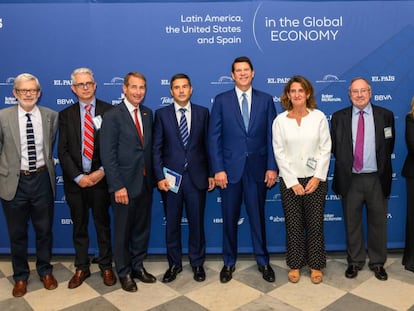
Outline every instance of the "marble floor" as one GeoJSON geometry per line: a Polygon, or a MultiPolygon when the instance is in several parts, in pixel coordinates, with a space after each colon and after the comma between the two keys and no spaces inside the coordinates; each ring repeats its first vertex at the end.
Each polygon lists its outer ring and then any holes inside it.
{"type": "Polygon", "coordinates": [[[405,270],[401,263],[401,252],[391,252],[385,265],[389,276],[388,281],[378,281],[367,267],[360,271],[356,279],[345,279],[344,272],[347,266],[343,253],[328,254],[328,263],[324,273],[324,282],[318,285],[311,284],[308,269],[303,269],[300,281],[296,284],[288,283],[287,278],[287,269],[283,254],[272,254],[271,263],[276,273],[276,283],[268,283],[263,280],[252,257],[248,255],[240,256],[232,280],[226,284],[219,283],[219,275],[222,265],[220,257],[215,255],[208,256],[205,266],[207,275],[206,281],[200,283],[193,281],[191,268],[187,263],[174,282],[165,284],[160,281],[167,267],[165,258],[160,256],[150,256],[146,261],[145,266],[148,271],[157,276],[158,280],[155,284],[144,284],[138,281],[138,292],[130,293],[123,291],[118,282],[112,288],[103,285],[97,265],[91,265],[92,276],[78,288],[69,290],[67,284],[74,271],[73,256],[59,256],[54,258],[54,274],[59,283],[58,289],[51,291],[45,290],[34,269],[34,261],[30,262],[32,271],[28,286],[28,292],[23,298],[14,298],[11,294],[13,286],[11,265],[7,256],[0,256],[0,310],[37,310],[41,311],[52,310],[63,310],[67,311],[90,310],[102,311],[111,310],[151,310],[186,311],[219,310],[260,311],[271,310],[345,310],[349,311],[414,310],[414,273],[405,270]]]}

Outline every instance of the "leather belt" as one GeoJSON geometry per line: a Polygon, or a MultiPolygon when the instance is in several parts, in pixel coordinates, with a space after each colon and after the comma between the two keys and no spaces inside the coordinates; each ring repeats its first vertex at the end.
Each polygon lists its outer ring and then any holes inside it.
{"type": "Polygon", "coordinates": [[[32,171],[28,170],[20,170],[20,174],[26,175],[27,177],[27,175],[36,174],[47,169],[46,165],[43,165],[43,166],[36,168],[37,169],[32,171]]]}

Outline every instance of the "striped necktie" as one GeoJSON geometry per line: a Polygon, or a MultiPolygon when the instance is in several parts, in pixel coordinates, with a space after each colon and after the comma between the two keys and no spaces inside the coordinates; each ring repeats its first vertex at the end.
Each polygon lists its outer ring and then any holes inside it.
{"type": "Polygon", "coordinates": [[[184,108],[180,108],[179,111],[181,112],[181,116],[180,120],[179,129],[183,144],[186,148],[186,146],[188,142],[189,135],[188,131],[188,127],[186,118],[185,113],[187,109],[184,108]]]}
{"type": "Polygon", "coordinates": [[[92,120],[91,111],[91,105],[86,105],[85,107],[86,113],[85,111],[84,124],[84,146],[83,153],[87,159],[92,160],[93,156],[94,148],[94,128],[92,120]]]}
{"type": "Polygon", "coordinates": [[[29,171],[36,171],[36,152],[35,139],[33,125],[30,117],[31,115],[30,113],[26,113],[27,120],[26,127],[27,142],[28,160],[29,171]]]}

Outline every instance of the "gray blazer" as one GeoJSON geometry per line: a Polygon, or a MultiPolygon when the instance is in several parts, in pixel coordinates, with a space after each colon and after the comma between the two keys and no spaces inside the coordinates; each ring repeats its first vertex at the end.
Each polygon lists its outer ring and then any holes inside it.
{"type": "MultiPolygon", "coordinates": [[[[20,176],[21,160],[21,147],[19,126],[18,119],[18,106],[17,105],[0,110],[0,198],[7,200],[12,200],[16,193],[20,176]]],[[[41,112],[43,133],[43,149],[45,162],[49,173],[53,194],[55,194],[55,176],[54,163],[52,154],[53,146],[58,125],[58,113],[46,107],[38,106],[41,112]]]]}

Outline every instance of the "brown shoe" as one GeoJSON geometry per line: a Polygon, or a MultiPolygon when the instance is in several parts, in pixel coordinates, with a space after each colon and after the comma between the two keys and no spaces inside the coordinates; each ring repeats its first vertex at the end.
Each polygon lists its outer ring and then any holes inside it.
{"type": "Polygon", "coordinates": [[[311,282],[314,284],[318,284],[322,282],[323,280],[323,274],[321,270],[311,269],[311,282]]]}
{"type": "Polygon", "coordinates": [[[42,280],[45,289],[51,290],[56,289],[58,285],[57,281],[53,275],[54,274],[48,274],[42,277],[41,278],[41,282],[42,280]]]}
{"type": "Polygon", "coordinates": [[[12,291],[13,296],[16,297],[21,297],[25,295],[27,291],[27,282],[26,280],[22,280],[20,281],[16,281],[14,287],[12,291]]]}
{"type": "Polygon", "coordinates": [[[84,271],[79,269],[76,269],[76,271],[72,278],[71,279],[68,284],[68,288],[71,289],[73,289],[80,286],[85,280],[87,278],[91,275],[90,270],[88,269],[84,271]]]}
{"type": "Polygon", "coordinates": [[[106,286],[111,286],[115,284],[116,282],[116,278],[112,270],[113,269],[104,269],[106,270],[102,270],[101,274],[103,278],[103,281],[106,286]]]}

